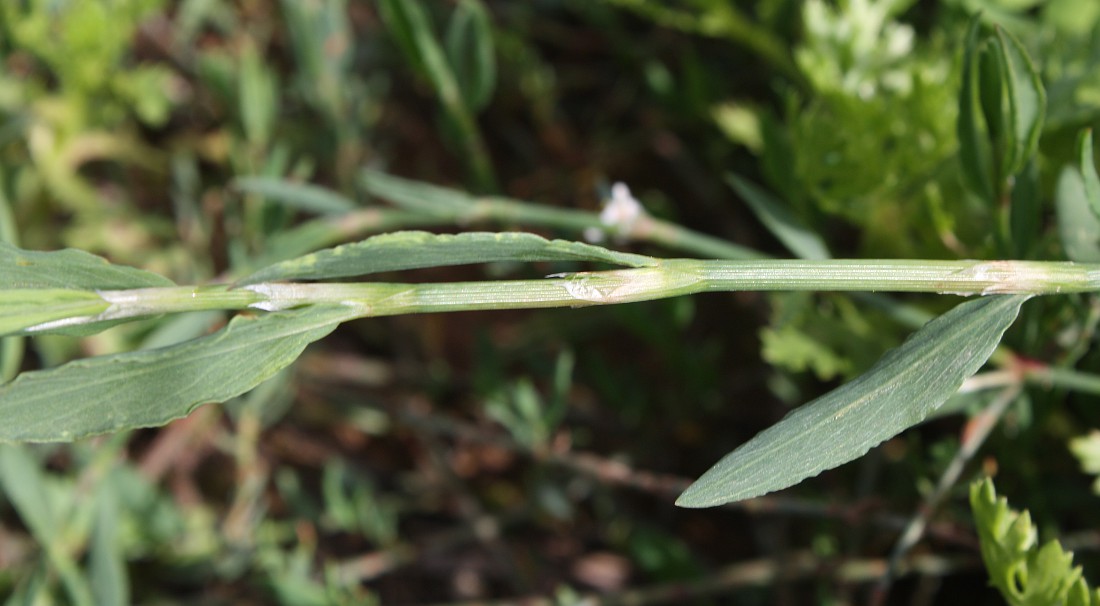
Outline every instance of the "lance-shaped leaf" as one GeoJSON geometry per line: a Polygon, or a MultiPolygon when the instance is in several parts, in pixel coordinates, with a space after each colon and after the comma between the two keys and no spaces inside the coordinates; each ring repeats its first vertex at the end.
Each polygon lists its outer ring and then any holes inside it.
{"type": "Polygon", "coordinates": [[[361,311],[351,307],[314,307],[253,317],[239,316],[220,332],[171,347],[81,359],[53,369],[24,373],[0,389],[0,441],[68,441],[95,434],[140,427],[157,426],[188,414],[200,404],[225,401],[248,391],[296,360],[306,345],[328,334],[341,322],[355,317],[361,311]]]}
{"type": "Polygon", "coordinates": [[[993,182],[991,145],[986,138],[986,124],[980,103],[981,97],[979,88],[980,78],[980,48],[979,44],[980,20],[975,16],[971,21],[966,37],[960,93],[957,131],[960,147],[959,151],[963,176],[967,184],[978,196],[987,201],[993,201],[995,195],[993,182]]]}
{"type": "Polygon", "coordinates": [[[488,102],[494,89],[496,77],[496,66],[491,25],[488,12],[480,0],[461,0],[456,8],[446,32],[445,45],[446,52],[467,106],[474,111],[480,111],[488,102]]]}
{"type": "Polygon", "coordinates": [[[17,289],[119,289],[174,286],[173,282],[162,276],[135,268],[110,264],[107,260],[85,252],[71,249],[51,252],[26,251],[0,241],[0,290],[17,289]]]}
{"type": "Polygon", "coordinates": [[[618,252],[586,244],[561,240],[548,240],[533,234],[472,232],[453,235],[441,235],[424,232],[407,231],[381,235],[359,242],[321,251],[267,267],[240,281],[241,285],[277,280],[325,279],[364,275],[378,272],[499,261],[592,261],[632,267],[655,266],[658,260],[650,257],[618,252]]]}
{"type": "Polygon", "coordinates": [[[874,446],[918,423],[947,400],[969,376],[975,373],[987,360],[1028,296],[988,296],[962,304],[924,326],[860,377],[799,408],[722,459],[682,494],[676,504],[685,507],[708,507],[758,496],[797,484],[804,479],[857,458],[874,446]]]}
{"type": "Polygon", "coordinates": [[[1016,38],[1002,28],[997,28],[991,49],[997,56],[1002,68],[1002,79],[1004,84],[1006,140],[1005,150],[1000,151],[1003,155],[1001,179],[1006,179],[1020,170],[1036,150],[1041,133],[1046,109],[1046,93],[1039,74],[1023,46],[1016,38]]]}
{"type": "Polygon", "coordinates": [[[402,208],[445,217],[458,216],[469,212],[476,201],[475,197],[462,191],[398,177],[379,171],[367,169],[362,172],[362,184],[369,193],[386,199],[402,208]]]}

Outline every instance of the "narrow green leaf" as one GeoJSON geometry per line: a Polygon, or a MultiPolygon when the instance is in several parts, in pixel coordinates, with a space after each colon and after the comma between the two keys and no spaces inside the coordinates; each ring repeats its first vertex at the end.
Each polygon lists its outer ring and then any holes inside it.
{"type": "Polygon", "coordinates": [[[432,84],[444,105],[463,104],[456,77],[447,61],[445,53],[432,29],[428,16],[420,2],[412,0],[384,0],[379,4],[383,19],[410,61],[432,84]]]}
{"type": "Polygon", "coordinates": [[[831,255],[821,237],[804,224],[786,207],[765,192],[748,181],[729,173],[726,180],[733,188],[749,205],[756,216],[772,234],[799,258],[813,260],[829,259],[831,255]]]}
{"type": "Polygon", "coordinates": [[[87,316],[93,316],[106,310],[110,305],[93,291],[56,289],[15,289],[13,290],[0,290],[0,336],[19,334],[23,334],[26,329],[50,323],[63,323],[66,319],[87,316]]]}
{"type": "Polygon", "coordinates": [[[119,500],[113,491],[113,482],[100,483],[95,505],[96,515],[91,535],[91,543],[88,557],[90,582],[97,606],[125,606],[131,603],[125,557],[120,544],[119,529],[119,500]]]}
{"type": "Polygon", "coordinates": [[[1080,134],[1078,142],[1078,154],[1080,161],[1080,171],[1083,179],[1084,193],[1089,207],[1096,217],[1100,217],[1100,177],[1097,173],[1094,159],[1091,129],[1086,129],[1080,134]]]}
{"type": "MultiPolygon", "coordinates": [[[[19,337],[0,338],[0,384],[8,381],[17,374],[22,365],[24,350],[24,339],[19,337]]],[[[11,211],[11,206],[6,193],[6,185],[2,170],[0,172],[0,243],[4,243],[14,246],[18,244],[18,237],[14,217],[11,211]]],[[[4,272],[0,270],[0,276],[4,272]]],[[[0,250],[0,255],[4,254],[0,250]]]]}
{"type": "Polygon", "coordinates": [[[1003,157],[1001,178],[1006,179],[1017,173],[1036,151],[1046,110],[1046,93],[1038,72],[1023,46],[1016,38],[1002,28],[997,27],[991,48],[999,54],[1004,70],[1002,77],[1007,104],[1006,124],[1011,129],[1006,132],[1006,148],[1002,151],[1003,157]]]}
{"type": "MultiPolygon", "coordinates": [[[[978,92],[983,121],[987,129],[987,139],[990,144],[995,165],[1005,160],[1006,136],[1011,134],[1012,128],[1008,110],[1008,100],[1005,91],[1005,82],[1008,77],[1008,67],[1003,58],[1003,54],[993,47],[1000,45],[997,39],[986,39],[980,43],[977,66],[978,92]]],[[[997,184],[1002,181],[1005,175],[995,171],[997,184]]]]}
{"type": "Polygon", "coordinates": [[[547,240],[534,234],[471,232],[454,235],[439,235],[426,232],[406,231],[376,236],[360,242],[325,250],[270,266],[240,281],[240,285],[279,280],[325,279],[363,275],[387,271],[501,261],[589,261],[636,267],[654,266],[658,262],[650,257],[618,252],[582,243],[560,240],[547,240]]]}
{"type": "Polygon", "coordinates": [[[365,170],[362,175],[363,184],[369,193],[383,198],[402,208],[442,216],[450,216],[468,210],[476,202],[474,197],[462,191],[438,186],[393,176],[379,171],[365,170]]]}
{"type": "Polygon", "coordinates": [[[452,16],[445,38],[445,45],[448,57],[467,106],[474,112],[483,109],[490,99],[496,82],[496,66],[494,52],[493,36],[488,13],[480,0],[461,0],[452,16]]]}
{"type": "Polygon", "coordinates": [[[1042,193],[1037,159],[1032,157],[1017,173],[1014,187],[1011,192],[1011,202],[1009,219],[1010,247],[1012,258],[1021,259],[1029,258],[1036,243],[1039,239],[1044,227],[1042,193]]]}
{"type": "Polygon", "coordinates": [[[1055,190],[1055,199],[1056,213],[1059,235],[1062,245],[1068,259],[1075,262],[1088,263],[1100,262],[1100,218],[1093,212],[1089,203],[1086,185],[1079,171],[1073,167],[1065,166],[1059,175],[1055,190]]]}
{"type": "Polygon", "coordinates": [[[234,180],[234,187],[241,191],[260,195],[270,200],[298,210],[322,214],[343,214],[354,210],[358,207],[353,201],[331,190],[314,185],[294,182],[282,178],[264,177],[245,177],[234,180]]]}
{"type": "Polygon", "coordinates": [[[174,286],[173,282],[159,275],[130,267],[114,265],[102,258],[82,251],[70,249],[52,252],[41,252],[22,250],[0,241],[0,290],[17,289],[119,289],[174,286]]]}
{"type": "Polygon", "coordinates": [[[962,78],[959,102],[959,113],[957,128],[963,177],[970,189],[985,201],[993,202],[995,197],[993,183],[991,151],[986,135],[986,130],[979,103],[979,35],[981,24],[980,19],[976,16],[971,19],[965,41],[962,78]]]}
{"type": "Polygon", "coordinates": [[[4,383],[13,378],[19,371],[22,365],[25,339],[21,337],[6,337],[0,339],[0,384],[4,383]]]}
{"type": "Polygon", "coordinates": [[[0,444],[0,487],[36,541],[45,551],[49,562],[64,586],[69,598],[69,602],[78,606],[90,606],[94,603],[90,584],[71,555],[67,552],[66,537],[66,520],[55,511],[54,502],[50,497],[46,476],[41,465],[24,446],[0,444]]]}
{"type": "Polygon", "coordinates": [[[54,511],[53,503],[47,492],[46,479],[41,466],[32,456],[25,446],[2,444],[0,448],[0,484],[7,499],[19,514],[24,524],[39,544],[48,545],[53,543],[62,529],[63,521],[54,511]]]}
{"type": "Polygon", "coordinates": [[[293,362],[307,345],[331,332],[341,322],[355,317],[359,311],[349,307],[311,307],[253,317],[237,316],[227,327],[214,334],[166,348],[95,357],[75,361],[53,369],[23,373],[0,389],[0,441],[68,441],[95,434],[139,427],[158,426],[185,415],[203,403],[224,401],[246,392],[293,362]]]}
{"type": "Polygon", "coordinates": [[[281,0],[280,6],[295,58],[297,87],[308,101],[337,126],[342,126],[338,121],[348,117],[347,91],[346,84],[353,75],[350,70],[355,50],[346,0],[327,0],[315,2],[303,2],[299,0],[281,0]]]}
{"type": "Polygon", "coordinates": [[[415,39],[417,31],[421,31],[429,27],[426,16],[416,3],[405,0],[379,0],[378,5],[380,15],[390,34],[415,71],[426,77],[426,70],[415,39]]]}
{"type": "Polygon", "coordinates": [[[247,139],[251,144],[263,146],[270,142],[273,134],[278,108],[278,76],[261,58],[257,49],[251,44],[246,44],[241,55],[238,76],[238,92],[239,110],[247,139]]]}
{"type": "Polygon", "coordinates": [[[759,496],[789,486],[861,456],[871,448],[918,423],[947,400],[965,380],[984,364],[1028,297],[1024,295],[988,296],[961,304],[918,330],[904,344],[888,353],[865,374],[835,390],[799,408],[719,461],[681,495],[676,504],[685,507],[708,507],[759,496]]]}

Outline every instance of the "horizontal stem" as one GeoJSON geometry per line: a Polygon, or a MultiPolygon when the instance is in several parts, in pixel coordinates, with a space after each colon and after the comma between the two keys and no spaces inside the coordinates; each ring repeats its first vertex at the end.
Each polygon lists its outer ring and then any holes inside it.
{"type": "Polygon", "coordinates": [[[556,307],[627,303],[711,291],[784,290],[902,291],[965,295],[1008,294],[1051,294],[1100,290],[1100,266],[1054,262],[992,261],[836,260],[812,261],[767,260],[755,261],[709,261],[671,258],[651,267],[555,275],[547,279],[445,283],[260,283],[234,289],[224,286],[149,288],[98,292],[109,305],[107,311],[75,321],[81,323],[176,312],[218,309],[255,309],[274,311],[312,304],[335,304],[362,308],[361,317],[453,311],[556,307]]]}
{"type": "Polygon", "coordinates": [[[1100,291],[1100,265],[1059,262],[995,261],[863,260],[766,260],[762,261],[701,261],[700,276],[711,291],[749,290],[885,291],[902,292],[928,292],[966,296],[996,294],[1047,294],[1100,291]]]}

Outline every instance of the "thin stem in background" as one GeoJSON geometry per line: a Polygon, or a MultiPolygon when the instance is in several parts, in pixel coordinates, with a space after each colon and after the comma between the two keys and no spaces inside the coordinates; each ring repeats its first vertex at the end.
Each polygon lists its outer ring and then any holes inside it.
{"type": "MultiPolygon", "coordinates": [[[[610,606],[639,606],[668,603],[681,604],[711,596],[721,595],[737,589],[768,586],[780,581],[792,581],[826,577],[846,583],[863,583],[877,578],[887,563],[880,559],[856,559],[840,561],[820,558],[810,552],[796,552],[781,563],[769,558],[736,563],[722,568],[699,580],[666,583],[644,588],[597,594],[582,594],[569,603],[610,606]]],[[[920,555],[905,559],[904,572],[926,576],[943,576],[982,568],[980,559],[973,557],[959,557],[949,558],[933,555],[920,555]]],[[[500,601],[475,601],[440,604],[435,606],[500,606],[520,604],[527,606],[556,606],[562,603],[560,599],[550,596],[523,596],[500,601]]]]}
{"type": "Polygon", "coordinates": [[[908,552],[922,537],[931,517],[951,488],[955,486],[965,467],[988,437],[1010,404],[1016,400],[1021,391],[1021,385],[1018,383],[1005,389],[977,416],[966,427],[960,448],[941,476],[933,492],[928,495],[897,542],[889,560],[887,568],[872,591],[870,603],[875,606],[885,605],[892,581],[898,574],[902,562],[908,552]]]}

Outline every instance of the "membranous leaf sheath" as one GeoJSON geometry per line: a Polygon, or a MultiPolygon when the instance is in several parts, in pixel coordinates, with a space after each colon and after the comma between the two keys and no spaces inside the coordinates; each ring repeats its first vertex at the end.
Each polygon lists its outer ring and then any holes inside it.
{"type": "Polygon", "coordinates": [[[862,456],[869,449],[916,424],[941,405],[987,361],[1028,295],[989,296],[963,303],[925,325],[900,346],[888,353],[862,376],[796,410],[719,461],[682,494],[676,504],[685,507],[707,507],[755,497],[797,484],[802,480],[862,456]]]}

